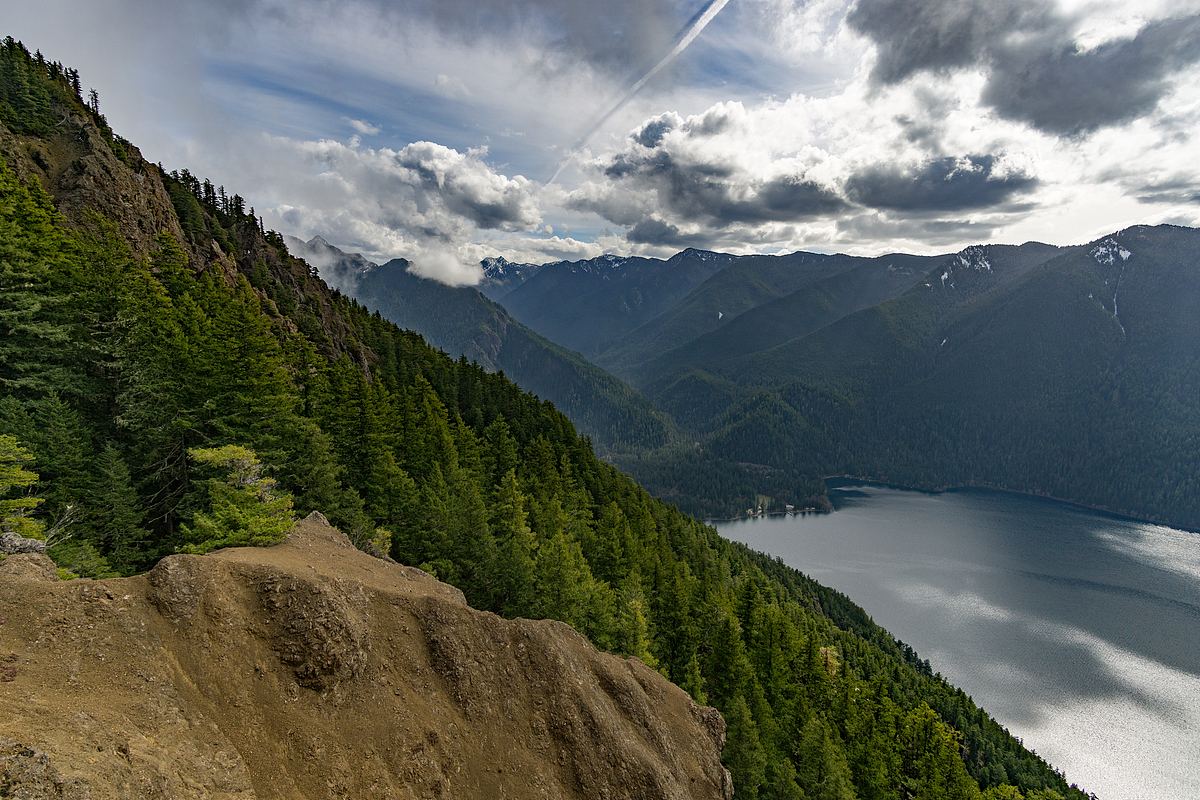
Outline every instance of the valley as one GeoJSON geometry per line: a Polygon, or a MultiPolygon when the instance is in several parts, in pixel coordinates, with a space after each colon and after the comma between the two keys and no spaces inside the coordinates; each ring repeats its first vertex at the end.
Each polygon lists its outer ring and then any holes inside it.
{"type": "Polygon", "coordinates": [[[562,331],[539,311],[549,283],[563,296],[553,305],[557,316],[612,319],[594,339],[592,326],[578,326],[571,344],[625,381],[679,430],[672,447],[649,441],[617,451],[613,459],[654,491],[692,513],[728,517],[767,495],[776,507],[820,505],[824,494],[820,475],[847,473],[913,486],[986,485],[1060,498],[1137,517],[1188,527],[1200,526],[1198,474],[1190,468],[1200,435],[1200,348],[1190,311],[1200,300],[1200,233],[1188,228],[1141,225],[1074,247],[985,245],[942,256],[891,255],[868,259],[801,253],[778,257],[685,253],[661,262],[611,259],[574,265],[548,264],[502,298],[516,318],[550,338],[562,331]],[[677,300],[626,313],[644,281],[665,282],[673,264],[681,273],[677,300]],[[692,263],[722,267],[698,281],[692,263]]]}

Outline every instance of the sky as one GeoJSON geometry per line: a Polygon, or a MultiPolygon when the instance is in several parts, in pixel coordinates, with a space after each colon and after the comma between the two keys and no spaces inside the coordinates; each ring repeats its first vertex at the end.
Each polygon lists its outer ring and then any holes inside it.
{"type": "Polygon", "coordinates": [[[611,253],[667,256],[688,246],[731,252],[952,252],[978,242],[1082,243],[1136,223],[1200,225],[1200,0],[470,0],[0,0],[0,26],[29,46],[79,69],[115,129],[168,169],[185,168],[243,195],[271,228],[306,239],[315,235],[377,261],[405,256],[420,273],[454,284],[475,283],[484,256],[539,263],[611,253]]]}

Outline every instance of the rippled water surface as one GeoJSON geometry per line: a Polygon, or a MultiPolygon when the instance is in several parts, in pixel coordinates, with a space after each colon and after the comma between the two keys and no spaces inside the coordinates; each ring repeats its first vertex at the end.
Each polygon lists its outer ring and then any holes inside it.
{"type": "Polygon", "coordinates": [[[1187,800],[1200,797],[1200,534],[1115,518],[1047,500],[1002,493],[968,490],[929,494],[868,485],[850,485],[835,490],[835,514],[756,519],[718,525],[721,534],[772,554],[850,596],[892,633],[909,644],[1032,748],[1101,800],[1187,800]]]}

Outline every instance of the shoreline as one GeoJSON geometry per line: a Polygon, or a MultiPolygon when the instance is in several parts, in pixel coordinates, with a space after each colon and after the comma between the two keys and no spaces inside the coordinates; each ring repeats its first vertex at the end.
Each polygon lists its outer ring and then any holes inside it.
{"type": "MultiPolygon", "coordinates": [[[[1200,527],[1193,527],[1173,521],[1148,517],[1131,512],[1118,510],[1109,507],[1087,503],[1031,490],[1020,490],[994,484],[980,483],[949,484],[936,486],[904,484],[889,480],[850,474],[836,474],[822,477],[826,484],[826,498],[830,489],[829,481],[844,481],[890,489],[934,495],[958,491],[985,491],[1050,501],[1082,510],[1129,522],[1156,525],[1194,534],[1200,534],[1200,527]]],[[[766,517],[807,515],[811,514],[820,515],[836,513],[837,509],[831,505],[830,509],[813,506],[788,511],[768,511],[761,514],[724,517],[707,517],[701,520],[704,524],[712,525],[759,519],[766,517]]]]}
{"type": "Polygon", "coordinates": [[[898,490],[919,492],[933,495],[966,490],[980,490],[1051,501],[1083,510],[1099,513],[1115,519],[1145,524],[1157,525],[1189,533],[1200,534],[1200,528],[1187,526],[1183,523],[1143,516],[1132,512],[1118,510],[1104,506],[1092,504],[1035,491],[1014,489],[996,484],[976,483],[949,484],[932,487],[928,486],[909,485],[886,480],[850,474],[839,474],[822,477],[828,487],[829,481],[844,480],[898,490]]]}

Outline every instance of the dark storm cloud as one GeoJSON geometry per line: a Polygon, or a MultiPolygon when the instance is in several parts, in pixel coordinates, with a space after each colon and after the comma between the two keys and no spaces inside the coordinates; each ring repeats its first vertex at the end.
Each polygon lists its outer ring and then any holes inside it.
{"type": "MultiPolygon", "coordinates": [[[[624,189],[655,194],[660,208],[666,213],[689,219],[702,219],[717,225],[799,220],[823,215],[842,208],[845,202],[835,191],[802,176],[783,176],[763,181],[741,174],[726,164],[683,161],[662,148],[647,153],[627,151],[615,157],[605,170],[605,176],[620,182],[624,189]]],[[[586,202],[580,206],[598,210],[586,202]]]]}
{"type": "Polygon", "coordinates": [[[1110,41],[1086,51],[1074,44],[1075,22],[1041,3],[1018,0],[859,0],[847,17],[851,27],[875,41],[878,56],[870,77],[876,85],[896,84],[922,72],[944,72],[979,66],[988,75],[981,99],[1001,115],[1056,135],[1077,135],[1136,119],[1152,111],[1169,88],[1169,77],[1200,60],[1200,17],[1195,15],[1151,22],[1131,37],[1110,41]]]}
{"type": "Polygon", "coordinates": [[[656,218],[650,217],[637,222],[626,234],[626,238],[630,243],[666,246],[683,248],[704,243],[703,238],[683,233],[676,225],[656,218]]]}
{"type": "Polygon", "coordinates": [[[955,247],[965,241],[986,241],[991,238],[996,226],[987,222],[947,219],[926,219],[905,215],[897,217],[875,212],[865,212],[857,214],[840,216],[837,221],[837,228],[840,234],[851,240],[874,239],[882,240],[895,239],[916,239],[935,247],[947,246],[955,247]]]}
{"type": "Polygon", "coordinates": [[[655,148],[661,143],[665,135],[678,126],[678,117],[673,114],[663,114],[644,123],[641,128],[634,132],[631,138],[636,142],[647,148],[655,148]]]}
{"type": "Polygon", "coordinates": [[[858,0],[846,19],[853,29],[871,38],[877,46],[877,59],[872,71],[872,80],[878,84],[898,83],[920,72],[949,70],[975,65],[1008,31],[1044,29],[1047,24],[1059,25],[1058,21],[1046,10],[1018,0],[858,0]]]}
{"type": "Polygon", "coordinates": [[[1152,112],[1169,88],[1168,77],[1200,59],[1200,17],[1157,21],[1147,25],[1131,38],[1112,41],[1082,52],[1070,43],[1041,43],[1034,39],[1026,42],[1007,44],[997,53],[996,65],[983,93],[983,100],[1007,118],[1024,121],[1042,130],[1063,135],[1074,135],[1133,120],[1152,112]]]}
{"type": "Polygon", "coordinates": [[[1167,177],[1151,178],[1136,170],[1113,170],[1100,176],[1101,180],[1117,183],[1124,192],[1144,203],[1167,203],[1177,205],[1185,205],[1200,204],[1200,177],[1181,174],[1167,177]]]}
{"type": "Polygon", "coordinates": [[[998,175],[996,157],[989,155],[971,155],[960,158],[946,157],[931,159],[914,166],[873,165],[852,175],[846,181],[847,195],[858,204],[874,208],[907,211],[951,211],[987,208],[1004,204],[1017,195],[1035,188],[1038,182],[1035,177],[1019,172],[998,175]]]}

